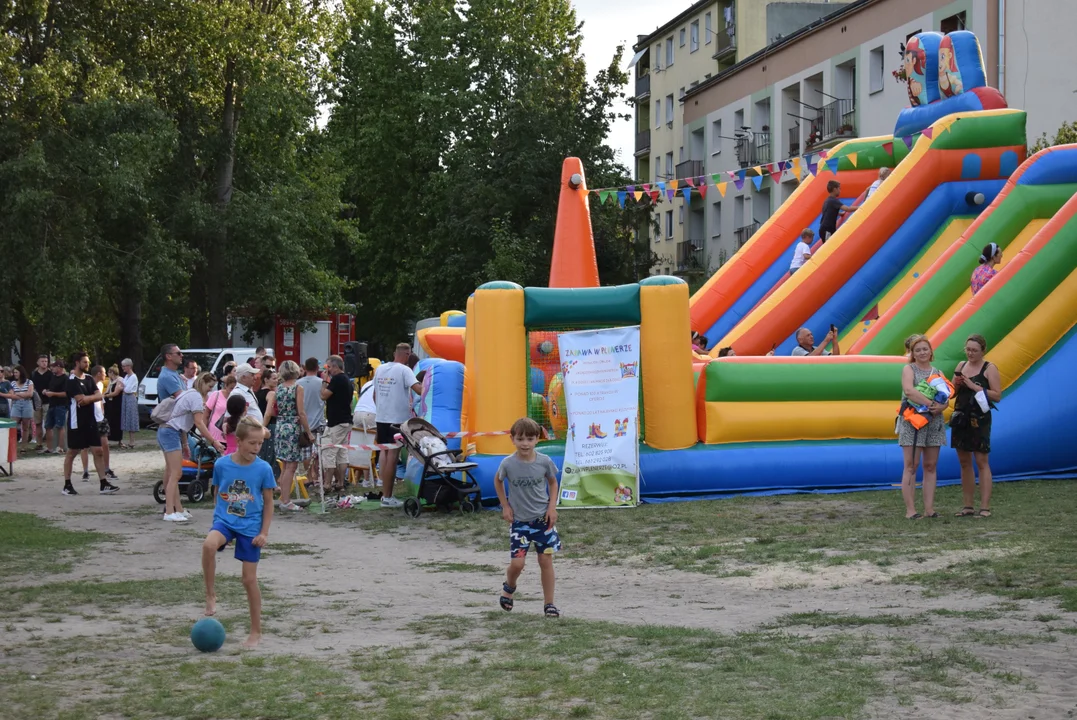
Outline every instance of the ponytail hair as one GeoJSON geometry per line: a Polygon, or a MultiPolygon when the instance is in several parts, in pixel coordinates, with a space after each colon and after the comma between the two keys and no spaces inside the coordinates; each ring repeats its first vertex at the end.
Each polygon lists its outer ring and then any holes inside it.
{"type": "Polygon", "coordinates": [[[223,423],[222,431],[225,435],[234,434],[238,427],[242,418],[246,415],[247,405],[246,399],[242,396],[238,394],[233,394],[228,397],[226,408],[227,415],[223,423]]]}
{"type": "Polygon", "coordinates": [[[999,247],[996,243],[991,242],[984,247],[979,260],[979,264],[985,264],[997,255],[999,251],[999,247]]]}

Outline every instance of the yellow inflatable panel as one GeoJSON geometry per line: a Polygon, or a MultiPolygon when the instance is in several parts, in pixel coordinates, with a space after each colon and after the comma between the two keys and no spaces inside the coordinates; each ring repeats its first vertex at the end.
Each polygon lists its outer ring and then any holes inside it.
{"type": "Polygon", "coordinates": [[[901,390],[899,384],[895,382],[895,401],[827,402],[781,402],[707,403],[705,408],[706,416],[706,444],[728,443],[802,440],[867,439],[895,439],[894,428],[901,390]]]}
{"type": "Polygon", "coordinates": [[[688,306],[688,286],[684,283],[667,285],[644,285],[640,293],[640,356],[642,375],[645,433],[645,442],[651,447],[668,450],[690,447],[697,442],[696,417],[694,410],[694,382],[688,306]]]}
{"type": "MultiPolygon", "coordinates": [[[[1004,257],[1015,257],[1050,219],[1037,219],[1030,222],[1004,250],[1004,257]]],[[[935,322],[926,334],[930,338],[934,336],[942,326],[962,308],[972,297],[971,286],[969,286],[952,306],[939,318],[935,322]]],[[[1005,266],[1005,260],[996,267],[997,271],[1005,266]]],[[[969,275],[971,279],[973,268],[969,268],[969,275]]]]}
{"type": "MultiPolygon", "coordinates": [[[[527,337],[524,325],[524,291],[519,288],[479,288],[474,295],[474,314],[468,314],[469,325],[466,339],[470,340],[474,331],[474,361],[475,371],[471,376],[469,397],[470,427],[476,432],[507,431],[517,419],[527,416],[527,337]]],[[[515,451],[509,436],[476,437],[477,452],[487,454],[510,454],[515,451]]]]}

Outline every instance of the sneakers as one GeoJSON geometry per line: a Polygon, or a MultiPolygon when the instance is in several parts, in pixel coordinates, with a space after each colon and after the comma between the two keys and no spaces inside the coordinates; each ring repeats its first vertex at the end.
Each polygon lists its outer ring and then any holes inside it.
{"type": "Polygon", "coordinates": [[[382,497],[380,501],[381,507],[386,508],[399,508],[403,506],[403,502],[397,498],[391,496],[389,497],[382,497]]]}
{"type": "Polygon", "coordinates": [[[118,492],[119,488],[106,481],[100,488],[99,494],[106,495],[110,495],[118,492]]]}
{"type": "Polygon", "coordinates": [[[181,513],[171,513],[163,516],[163,520],[170,522],[188,522],[188,517],[181,513]]]}
{"type": "Polygon", "coordinates": [[[191,513],[185,509],[181,514],[188,519],[191,519],[192,517],[191,513]]]}
{"type": "Polygon", "coordinates": [[[105,478],[108,480],[116,480],[118,479],[114,472],[110,469],[108,469],[105,474],[105,478]]]}
{"type": "Polygon", "coordinates": [[[89,474],[88,470],[84,470],[83,474],[82,475],[82,479],[84,482],[89,481],[89,474]]]}
{"type": "Polygon", "coordinates": [[[73,487],[70,483],[70,480],[65,485],[62,490],[62,495],[78,495],[77,491],[73,487]]]}

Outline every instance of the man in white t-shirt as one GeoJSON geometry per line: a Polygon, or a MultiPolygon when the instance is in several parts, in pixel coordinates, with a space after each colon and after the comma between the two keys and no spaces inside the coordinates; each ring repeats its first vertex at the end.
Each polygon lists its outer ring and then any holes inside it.
{"type": "Polygon", "coordinates": [[[878,179],[871,184],[868,189],[866,195],[865,200],[869,198],[878,190],[881,185],[887,178],[891,172],[891,168],[887,167],[879,169],[878,179]]]}
{"type": "Polygon", "coordinates": [[[811,256],[811,246],[814,240],[814,232],[810,229],[804,229],[795,247],[793,256],[788,273],[791,275],[801,268],[811,256]]]}
{"type": "Polygon", "coordinates": [[[837,337],[837,328],[831,324],[831,328],[820,345],[816,346],[814,342],[814,337],[811,330],[807,328],[800,328],[796,334],[797,345],[791,350],[791,356],[830,356],[832,351],[826,350],[827,345],[832,345],[834,355],[841,355],[837,337]]]}
{"type": "Polygon", "coordinates": [[[235,373],[237,383],[235,388],[231,393],[238,394],[244,398],[247,405],[246,414],[262,424],[263,416],[255,396],[251,388],[254,383],[257,372],[249,363],[243,363],[236,368],[235,373]]]}
{"type": "MultiPolygon", "coordinates": [[[[420,393],[422,388],[411,368],[407,365],[412,349],[408,343],[397,344],[392,362],[380,365],[377,369],[371,382],[374,386],[375,417],[378,443],[392,443],[400,425],[412,417],[412,393],[420,393]]],[[[403,504],[393,496],[393,488],[400,448],[380,451],[379,474],[382,484],[382,497],[381,502],[383,507],[398,507],[403,504]]]]}

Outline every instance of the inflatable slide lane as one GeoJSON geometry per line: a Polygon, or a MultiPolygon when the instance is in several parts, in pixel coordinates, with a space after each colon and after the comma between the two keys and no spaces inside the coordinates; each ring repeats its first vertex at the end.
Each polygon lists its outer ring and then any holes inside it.
{"type": "MultiPolygon", "coordinates": [[[[1015,171],[1025,155],[1025,113],[1009,109],[955,114],[936,122],[922,134],[907,157],[898,164],[886,182],[842,225],[831,239],[802,268],[723,337],[710,338],[715,346],[733,345],[738,355],[762,355],[775,348],[778,355],[789,354],[795,343],[794,334],[801,325],[811,329],[816,338],[823,338],[831,324],[845,329],[883,309],[894,300],[894,289],[918,273],[924,258],[935,257],[961,227],[955,220],[966,220],[980,213],[1001,191],[1007,178],[1015,171]]],[[[842,145],[830,157],[838,160],[839,172],[857,162],[842,145]]],[[[825,181],[825,173],[815,179],[825,181]]]]}

